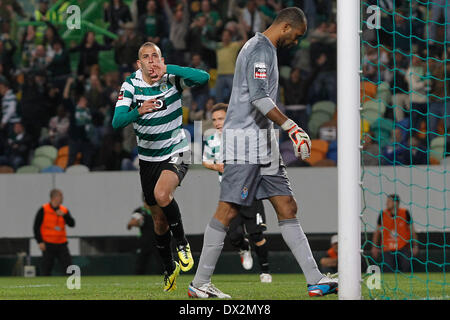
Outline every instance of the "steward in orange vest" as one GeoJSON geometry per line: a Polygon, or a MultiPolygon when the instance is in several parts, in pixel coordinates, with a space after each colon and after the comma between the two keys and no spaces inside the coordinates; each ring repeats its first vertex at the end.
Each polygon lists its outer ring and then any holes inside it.
{"type": "Polygon", "coordinates": [[[55,258],[59,260],[63,267],[63,271],[65,275],[68,266],[71,265],[71,257],[67,245],[66,223],[70,227],[75,227],[75,221],[66,207],[62,205],[63,199],[63,195],[61,191],[57,189],[53,189],[50,194],[50,201],[42,206],[37,212],[34,223],[34,235],[43,254],[42,267],[42,275],[50,275],[52,270],[55,258]]]}
{"type": "Polygon", "coordinates": [[[398,195],[393,194],[388,196],[386,204],[386,209],[381,212],[377,224],[377,228],[373,236],[372,256],[375,258],[382,252],[383,269],[387,268],[387,271],[397,271],[410,272],[412,262],[411,257],[417,255],[419,250],[417,236],[413,226],[413,222],[410,214],[407,209],[399,207],[400,199],[398,195]]]}
{"type": "Polygon", "coordinates": [[[330,247],[327,251],[326,256],[320,259],[320,265],[322,273],[336,273],[337,271],[338,259],[338,237],[337,235],[333,235],[330,242],[331,246],[330,247]]]}

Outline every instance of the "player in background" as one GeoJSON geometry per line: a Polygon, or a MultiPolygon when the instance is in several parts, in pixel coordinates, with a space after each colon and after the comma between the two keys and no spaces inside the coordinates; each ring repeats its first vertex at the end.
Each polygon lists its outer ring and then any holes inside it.
{"type": "Polygon", "coordinates": [[[187,271],[191,269],[194,263],[191,252],[190,246],[185,236],[180,210],[178,205],[174,198],[174,191],[180,184],[188,169],[188,165],[182,161],[183,152],[189,152],[189,142],[182,127],[182,113],[181,96],[184,88],[206,84],[209,80],[209,74],[202,70],[165,64],[159,47],[151,42],[145,42],[139,50],[137,63],[139,70],[127,77],[121,88],[116,106],[112,124],[114,128],[122,128],[132,123],[137,139],[141,183],[145,201],[150,207],[155,227],[156,241],[158,250],[163,262],[165,271],[164,284],[164,292],[176,290],[176,279],[180,271],[187,271]],[[171,238],[175,238],[179,262],[174,261],[171,249],[171,238]]]}
{"type": "MultiPolygon", "coordinates": [[[[239,249],[241,263],[244,269],[249,270],[253,268],[253,261],[250,244],[248,238],[244,235],[247,233],[254,246],[261,270],[260,281],[264,283],[272,283],[272,277],[269,272],[268,252],[267,243],[263,233],[267,228],[265,222],[265,212],[262,200],[255,200],[250,207],[241,207],[238,215],[231,221],[228,232],[232,245],[239,249]]],[[[212,108],[211,113],[213,124],[216,130],[214,134],[206,138],[203,156],[203,167],[219,172],[219,182],[221,182],[224,165],[221,159],[221,153],[220,151],[222,130],[226,115],[227,108],[227,104],[219,103],[212,108]]]]}
{"type": "Polygon", "coordinates": [[[211,283],[211,278],[222,250],[225,237],[232,219],[238,214],[240,206],[249,206],[254,200],[268,199],[276,211],[282,236],[302,269],[307,282],[307,291],[310,296],[321,296],[338,292],[338,280],[326,277],[320,272],[312,254],[308,241],[296,217],[297,211],[297,204],[292,191],[285,167],[280,158],[278,142],[273,127],[274,122],[286,131],[293,143],[296,156],[305,159],[310,156],[311,142],[308,135],[292,120],[285,116],[275,104],[277,96],[279,80],[276,49],[297,45],[300,37],[304,35],[307,29],[307,22],[303,11],[296,7],[289,7],[280,11],[271,26],[262,33],[256,33],[242,48],[237,59],[232,92],[223,129],[222,142],[224,166],[221,185],[220,198],[216,212],[205,229],[203,247],[195,276],[188,288],[188,296],[195,298],[232,298],[227,294],[223,293],[211,283]]]}
{"type": "Polygon", "coordinates": [[[138,245],[136,259],[135,272],[137,275],[141,275],[145,274],[146,268],[152,256],[156,257],[157,260],[159,260],[159,255],[156,249],[154,226],[151,210],[144,200],[141,206],[133,210],[131,217],[127,224],[127,229],[130,230],[133,228],[139,228],[138,245]]]}

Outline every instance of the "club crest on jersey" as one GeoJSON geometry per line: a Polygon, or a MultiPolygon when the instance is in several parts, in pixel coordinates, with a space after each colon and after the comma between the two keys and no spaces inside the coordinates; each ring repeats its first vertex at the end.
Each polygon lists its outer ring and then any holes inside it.
{"type": "Polygon", "coordinates": [[[161,93],[162,92],[166,92],[168,89],[168,87],[166,83],[162,83],[160,86],[161,93]]]}
{"type": "Polygon", "coordinates": [[[124,90],[121,90],[118,96],[118,100],[123,100],[124,94],[124,90]]]}
{"type": "Polygon", "coordinates": [[[246,199],[248,195],[248,188],[244,186],[241,192],[241,197],[242,199],[246,199]]]}
{"type": "Polygon", "coordinates": [[[266,79],[267,77],[267,68],[265,63],[261,62],[258,62],[254,64],[254,79],[266,79]]]}

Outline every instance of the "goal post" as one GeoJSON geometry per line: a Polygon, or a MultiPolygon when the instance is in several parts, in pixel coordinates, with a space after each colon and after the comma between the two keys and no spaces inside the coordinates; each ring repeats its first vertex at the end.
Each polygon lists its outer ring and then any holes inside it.
{"type": "Polygon", "coordinates": [[[360,0],[337,0],[337,77],[338,139],[338,242],[339,258],[338,262],[339,284],[339,300],[361,300],[361,257],[360,253],[361,245],[360,210],[361,203],[360,174],[360,48],[360,0]]]}

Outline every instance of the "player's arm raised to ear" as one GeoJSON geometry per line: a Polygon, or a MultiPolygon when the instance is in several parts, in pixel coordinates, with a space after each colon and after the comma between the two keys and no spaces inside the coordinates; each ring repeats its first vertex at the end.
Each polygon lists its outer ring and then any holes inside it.
{"type": "Polygon", "coordinates": [[[175,84],[178,90],[181,91],[188,87],[192,87],[202,85],[208,82],[211,76],[204,70],[187,67],[183,67],[175,65],[168,64],[167,67],[166,73],[175,75],[175,84]]]}

